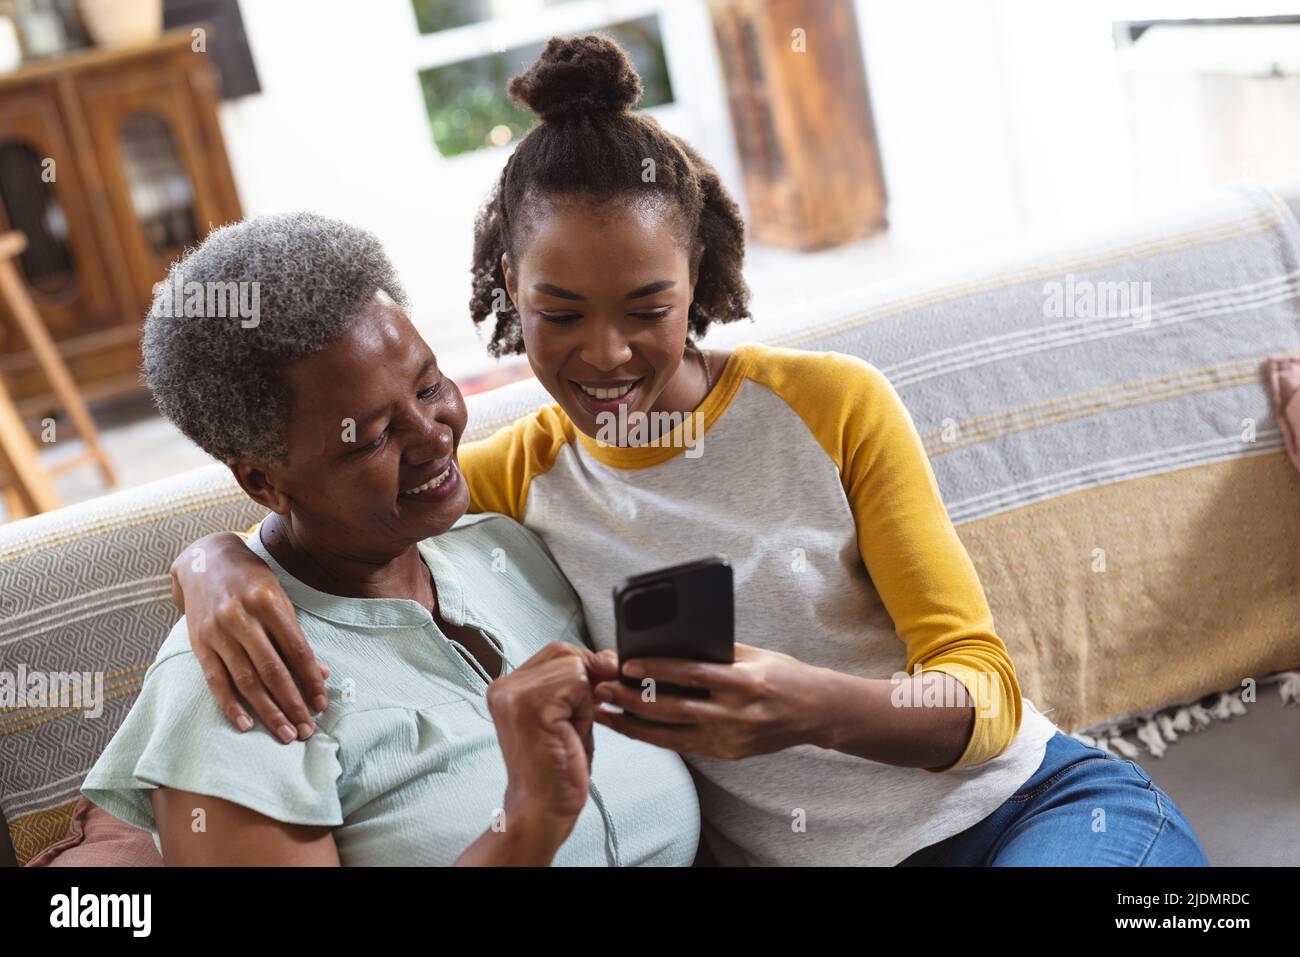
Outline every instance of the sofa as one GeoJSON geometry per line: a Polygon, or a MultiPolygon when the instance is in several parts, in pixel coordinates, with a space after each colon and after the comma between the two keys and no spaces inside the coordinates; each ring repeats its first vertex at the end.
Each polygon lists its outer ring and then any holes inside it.
{"type": "MultiPolygon", "coordinates": [[[[1300,180],[1270,185],[1241,183],[1215,191],[1165,215],[977,268],[937,270],[918,278],[876,277],[848,296],[809,300],[798,323],[766,317],[709,332],[709,346],[748,340],[860,355],[888,374],[913,417],[958,532],[975,563],[1026,695],[1066,733],[1138,762],[1184,809],[1214,865],[1300,865],[1300,507],[1300,476],[1288,459],[1263,372],[1265,358],[1300,350],[1300,180]]],[[[262,516],[222,467],[214,465],[0,527],[0,673],[80,675],[87,701],[46,708],[14,704],[0,709],[0,834],[0,854],[21,865],[66,835],[81,781],[131,705],[154,654],[178,615],[169,601],[168,566],[185,545],[209,531],[246,528],[262,516]]],[[[470,397],[469,440],[489,434],[547,400],[535,380],[470,397]]]]}

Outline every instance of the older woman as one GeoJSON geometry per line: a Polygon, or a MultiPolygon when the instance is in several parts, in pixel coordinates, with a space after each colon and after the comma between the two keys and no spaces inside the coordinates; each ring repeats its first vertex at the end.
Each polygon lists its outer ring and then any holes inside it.
{"type": "Polygon", "coordinates": [[[467,517],[468,494],[455,458],[467,417],[461,395],[406,316],[404,293],[377,239],[360,230],[313,215],[263,217],[218,230],[175,267],[151,310],[143,341],[146,375],[160,410],[207,452],[227,463],[245,493],[271,511],[248,544],[273,569],[294,603],[298,625],[329,672],[329,703],[312,729],[235,730],[222,715],[191,651],[184,617],[164,642],[133,708],[83,785],[87,797],[132,824],[151,829],[168,864],[690,864],[696,851],[700,813],[689,773],[676,755],[595,725],[593,684],[617,675],[616,663],[587,649],[579,600],[536,537],[511,519],[490,514],[467,517]],[[259,315],[175,316],[174,289],[246,289],[259,315]]]}

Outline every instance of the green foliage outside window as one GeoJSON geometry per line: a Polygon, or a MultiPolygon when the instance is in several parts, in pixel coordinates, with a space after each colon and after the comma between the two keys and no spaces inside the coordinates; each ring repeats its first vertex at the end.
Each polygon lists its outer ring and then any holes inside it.
{"type": "MultiPolygon", "coordinates": [[[[539,56],[545,44],[540,42],[456,63],[425,69],[419,75],[433,136],[440,153],[447,158],[488,146],[504,145],[523,135],[536,119],[530,113],[515,106],[504,90],[509,79],[523,70],[539,56]]],[[[673,96],[656,15],[612,25],[602,28],[628,50],[647,90],[639,106],[648,107],[672,102],[673,96]]],[[[471,0],[458,4],[451,0],[413,0],[417,6],[468,8],[476,4],[471,0]]]]}

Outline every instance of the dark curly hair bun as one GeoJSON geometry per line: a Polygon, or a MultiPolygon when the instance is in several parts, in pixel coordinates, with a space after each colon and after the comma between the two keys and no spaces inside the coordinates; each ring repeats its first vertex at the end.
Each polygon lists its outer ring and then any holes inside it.
{"type": "Polygon", "coordinates": [[[510,80],[508,91],[513,99],[547,122],[558,122],[581,116],[625,113],[641,99],[643,91],[642,83],[625,51],[611,38],[597,33],[573,38],[552,37],[547,44],[539,59],[524,72],[510,80]]]}

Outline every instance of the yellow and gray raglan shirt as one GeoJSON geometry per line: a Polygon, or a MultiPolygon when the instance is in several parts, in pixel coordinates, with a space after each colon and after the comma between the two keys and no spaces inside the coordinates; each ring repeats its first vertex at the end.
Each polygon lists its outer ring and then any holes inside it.
{"type": "Polygon", "coordinates": [[[737,761],[685,756],[699,791],[705,836],[723,864],[896,864],[919,849],[976,824],[1002,804],[1037,770],[1055,726],[1021,695],[1014,667],[998,634],[974,567],[953,528],[916,428],[892,385],[875,367],[856,357],[747,344],[736,348],[696,417],[653,445],[607,445],[578,431],[558,406],[545,407],[482,441],[462,446],[459,457],[475,511],[501,511],[538,532],[581,598],[592,640],[599,649],[615,647],[612,588],[623,577],[718,553],[729,560],[734,572],[736,640],[851,675],[886,679],[921,669],[947,672],[962,682],[977,705],[973,731],[963,755],[949,768],[908,769],[807,745],[737,761]]]}

